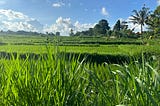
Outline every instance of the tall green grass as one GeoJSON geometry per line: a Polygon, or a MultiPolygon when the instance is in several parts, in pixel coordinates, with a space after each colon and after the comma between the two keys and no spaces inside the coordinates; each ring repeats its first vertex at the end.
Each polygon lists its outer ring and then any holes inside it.
{"type": "Polygon", "coordinates": [[[151,57],[147,59],[142,55],[142,61],[132,61],[131,63],[122,65],[116,64],[109,64],[105,63],[100,65],[95,64],[85,63],[85,58],[81,61],[76,57],[68,57],[55,51],[53,56],[53,51],[50,49],[48,49],[48,56],[40,56],[39,59],[30,59],[28,58],[24,59],[20,59],[18,54],[16,57],[12,56],[11,60],[1,59],[0,62],[0,105],[27,106],[33,106],[37,105],[52,106],[54,105],[59,106],[72,106],[76,105],[81,106],[94,106],[127,105],[136,106],[134,105],[145,106],[156,106],[160,105],[160,63],[159,58],[155,57],[151,57]]]}

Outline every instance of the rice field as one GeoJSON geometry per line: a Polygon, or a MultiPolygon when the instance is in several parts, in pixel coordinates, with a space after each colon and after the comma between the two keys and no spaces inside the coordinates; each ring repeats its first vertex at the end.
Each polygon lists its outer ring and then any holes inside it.
{"type": "Polygon", "coordinates": [[[160,47],[159,49],[160,40],[158,39],[148,40],[144,40],[145,44],[141,44],[142,42],[141,40],[137,39],[129,39],[125,38],[121,39],[110,39],[103,37],[49,37],[36,36],[14,35],[1,35],[0,38],[0,52],[5,52],[14,53],[12,52],[21,53],[37,53],[35,54],[47,53],[46,46],[48,45],[52,46],[52,50],[54,51],[56,45],[57,46],[58,45],[61,52],[83,53],[94,54],[101,54],[106,55],[104,54],[119,55],[129,55],[133,56],[134,55],[139,54],[142,52],[149,52],[160,53],[160,47]]]}
{"type": "MultiPolygon", "coordinates": [[[[14,39],[4,40],[3,43],[8,43],[0,46],[0,51],[9,52],[11,53],[11,58],[4,58],[6,57],[0,59],[0,105],[5,106],[11,105],[24,106],[40,106],[76,106],[74,105],[83,106],[136,106],[134,105],[143,106],[160,106],[160,58],[158,54],[160,53],[158,45],[158,41],[154,42],[149,40],[149,45],[109,45],[87,46],[67,46],[62,45],[58,46],[50,44],[51,45],[40,45],[41,43],[34,45],[25,45],[29,40],[23,43],[19,41],[17,46],[14,42],[14,39]],[[136,57],[128,63],[118,64],[104,62],[101,64],[86,62],[87,55],[82,59],[80,59],[82,53],[96,54],[106,54],[115,55],[119,54],[132,56],[136,54],[140,54],[140,57],[136,57]],[[20,58],[21,53],[35,53],[39,54],[38,58],[36,57],[29,58],[29,55],[26,54],[26,58],[20,58]],[[79,57],[72,55],[65,55],[66,52],[70,52],[79,53],[79,57]],[[144,56],[145,52],[154,53],[149,56],[144,56]],[[14,51],[18,54],[13,54],[14,51]],[[47,55],[43,55],[44,52],[47,55]]],[[[39,41],[35,37],[33,40],[39,41]]],[[[43,41],[42,38],[38,38],[43,41]]]]}
{"type": "Polygon", "coordinates": [[[51,50],[48,50],[48,54],[47,57],[42,57],[37,60],[31,59],[20,59],[18,55],[15,59],[13,56],[11,60],[1,59],[0,62],[0,105],[24,105],[28,106],[37,105],[45,105],[51,106],[55,105],[60,106],[64,105],[67,106],[75,105],[84,106],[89,106],[120,105],[127,106],[129,105],[156,106],[160,105],[160,62],[159,57],[154,56],[147,59],[142,57],[142,61],[135,60],[128,64],[118,65],[120,64],[109,64],[105,63],[100,65],[94,64],[85,63],[85,58],[81,61],[76,58],[70,58],[67,62],[64,55],[59,55],[58,51],[53,57],[51,50]]]}

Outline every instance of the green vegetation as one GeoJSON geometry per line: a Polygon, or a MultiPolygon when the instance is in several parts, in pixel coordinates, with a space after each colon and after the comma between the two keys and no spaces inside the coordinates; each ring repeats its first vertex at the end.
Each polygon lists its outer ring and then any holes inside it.
{"type": "Polygon", "coordinates": [[[118,20],[113,29],[110,29],[108,21],[103,19],[93,28],[91,28],[87,31],[77,32],[75,35],[73,29],[71,29],[70,36],[60,36],[60,32],[43,34],[36,33],[28,32],[21,31],[17,32],[2,32],[0,36],[0,105],[12,106],[16,105],[37,106],[35,105],[58,106],[98,106],[111,105],[133,106],[137,105],[144,106],[160,106],[160,50],[159,46],[160,42],[159,35],[159,8],[158,6],[154,13],[150,15],[147,8],[143,7],[141,11],[133,11],[136,13],[132,17],[135,24],[141,24],[141,33],[143,24],[148,24],[151,31],[143,32],[141,39],[139,35],[128,29],[126,22],[118,20]]]}
{"type": "Polygon", "coordinates": [[[143,26],[147,23],[148,19],[148,18],[150,14],[149,8],[146,8],[145,6],[143,7],[142,8],[142,9],[138,11],[137,10],[133,10],[133,12],[136,14],[131,16],[133,17],[129,19],[131,20],[131,22],[135,24],[137,24],[141,26],[141,33],[140,31],[141,35],[143,31],[143,26]]]}
{"type": "Polygon", "coordinates": [[[1,79],[0,86],[0,105],[88,105],[106,105],[104,104],[113,105],[151,105],[158,106],[160,102],[159,95],[160,88],[159,55],[160,51],[159,46],[160,40],[156,39],[144,40],[144,43],[138,39],[123,38],[119,39],[112,39],[105,37],[68,37],[34,36],[6,35],[0,37],[1,41],[0,51],[1,51],[0,70],[1,71],[0,78],[1,79]],[[59,45],[58,48],[54,45],[59,45]],[[5,53],[11,53],[6,55],[5,53]],[[67,56],[66,53],[70,53],[67,56]]]}
{"type": "Polygon", "coordinates": [[[52,56],[52,50],[48,49],[47,56],[41,56],[36,61],[34,58],[30,59],[27,58],[23,60],[19,58],[19,54],[15,59],[13,55],[11,60],[1,59],[0,64],[1,71],[0,78],[0,105],[56,105],[60,106],[65,105],[78,105],[82,106],[87,105],[87,106],[98,105],[100,106],[105,105],[150,105],[158,106],[160,102],[160,96],[159,92],[160,90],[159,59],[155,57],[148,58],[143,58],[143,54],[141,61],[136,61],[136,59],[130,63],[121,65],[115,64],[110,64],[104,63],[100,65],[94,64],[85,63],[85,57],[82,61],[78,61],[79,59],[73,57],[66,61],[66,56],[55,52],[52,56]]]}
{"type": "Polygon", "coordinates": [[[73,29],[71,36],[104,36],[110,38],[114,37],[115,38],[149,38],[153,38],[159,37],[160,33],[160,25],[160,6],[158,6],[154,12],[151,12],[149,8],[145,7],[145,5],[139,10],[133,10],[134,15],[133,13],[130,18],[129,17],[130,21],[126,20],[121,20],[123,21],[118,20],[115,24],[113,28],[114,29],[111,29],[107,20],[103,19],[98,22],[94,27],[89,29],[90,30],[79,32],[73,33],[73,29]],[[128,28],[129,23],[131,23],[136,24],[141,26],[141,31],[136,33],[134,31],[136,27],[135,27],[131,29],[128,28]],[[144,31],[143,32],[143,27],[145,26],[149,26],[146,28],[150,30],[144,31]]]}
{"type": "Polygon", "coordinates": [[[136,39],[125,38],[119,39],[112,39],[105,37],[62,37],[51,37],[31,36],[20,36],[13,35],[8,36],[4,35],[6,36],[0,36],[0,41],[1,39],[0,46],[0,51],[3,52],[9,52],[28,53],[35,53],[39,54],[42,53],[46,53],[46,45],[49,41],[53,48],[54,50],[54,45],[59,45],[60,52],[61,51],[71,52],[78,53],[87,53],[94,54],[92,53],[103,54],[110,54],[114,55],[115,54],[133,55],[143,52],[141,51],[148,52],[154,52],[159,53],[160,50],[159,47],[160,40],[158,39],[149,39],[151,40],[146,39],[142,44],[142,40],[136,39]]]}
{"type": "Polygon", "coordinates": [[[159,36],[160,32],[160,6],[158,6],[154,12],[155,13],[152,13],[149,17],[147,24],[148,25],[150,30],[154,32],[152,33],[156,36],[159,36]]]}

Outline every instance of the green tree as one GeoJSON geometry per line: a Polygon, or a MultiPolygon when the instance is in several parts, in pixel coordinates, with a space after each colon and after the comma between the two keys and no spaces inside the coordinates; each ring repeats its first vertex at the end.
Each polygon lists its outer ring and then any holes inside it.
{"type": "Polygon", "coordinates": [[[100,34],[105,34],[106,33],[106,29],[105,31],[99,24],[96,24],[94,27],[94,31],[95,35],[100,34]]]}
{"type": "Polygon", "coordinates": [[[121,27],[121,23],[119,19],[114,26],[113,29],[115,31],[120,31],[121,27]]]}
{"type": "Polygon", "coordinates": [[[148,17],[150,14],[149,8],[146,8],[145,5],[144,5],[141,10],[137,11],[138,10],[133,10],[134,15],[131,15],[130,22],[134,23],[132,24],[137,24],[141,26],[141,32],[140,32],[142,35],[143,31],[143,26],[147,23],[148,19],[148,17]]]}
{"type": "Polygon", "coordinates": [[[60,32],[56,32],[55,36],[56,34],[56,36],[60,36],[60,32]]]}
{"type": "Polygon", "coordinates": [[[107,30],[109,30],[110,29],[108,21],[104,19],[100,20],[98,24],[96,24],[94,28],[95,34],[106,34],[107,30]]]}
{"type": "Polygon", "coordinates": [[[81,34],[82,33],[78,31],[73,35],[76,36],[80,36],[81,34]]]}
{"type": "Polygon", "coordinates": [[[121,24],[121,29],[123,30],[127,30],[128,28],[127,22],[126,21],[122,21],[121,24]]]}
{"type": "Polygon", "coordinates": [[[122,21],[122,23],[119,19],[114,26],[113,29],[114,31],[127,30],[128,28],[127,22],[126,21],[122,21]]]}
{"type": "Polygon", "coordinates": [[[103,19],[99,21],[99,25],[105,30],[109,30],[110,29],[108,21],[104,19],[103,19]]]}
{"type": "Polygon", "coordinates": [[[158,6],[154,12],[152,12],[154,13],[149,16],[149,21],[148,19],[147,25],[148,25],[150,30],[154,32],[155,35],[159,35],[160,33],[160,6],[158,6]]]}
{"type": "Polygon", "coordinates": [[[122,23],[119,19],[114,26],[113,28],[114,36],[120,37],[119,38],[123,36],[123,37],[127,35],[126,31],[128,28],[127,22],[126,21],[122,21],[122,23]]]}
{"type": "Polygon", "coordinates": [[[108,30],[108,34],[107,32],[108,36],[111,36],[113,32],[112,30],[108,30]]]}
{"type": "Polygon", "coordinates": [[[74,36],[74,34],[73,29],[71,29],[69,34],[70,36],[74,36]]]}
{"type": "Polygon", "coordinates": [[[89,36],[93,36],[94,35],[93,31],[94,33],[93,28],[89,28],[88,33],[89,36]]]}

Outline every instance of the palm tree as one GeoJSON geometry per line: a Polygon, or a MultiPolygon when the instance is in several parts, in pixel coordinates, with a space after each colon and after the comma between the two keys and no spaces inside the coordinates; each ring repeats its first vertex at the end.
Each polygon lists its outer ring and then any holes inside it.
{"type": "Polygon", "coordinates": [[[133,15],[131,15],[130,22],[134,23],[132,24],[137,24],[141,26],[141,35],[143,31],[143,27],[146,23],[148,19],[148,17],[150,14],[149,8],[146,8],[145,5],[144,5],[141,10],[137,11],[138,10],[133,10],[133,13],[136,13],[133,15]]]}

